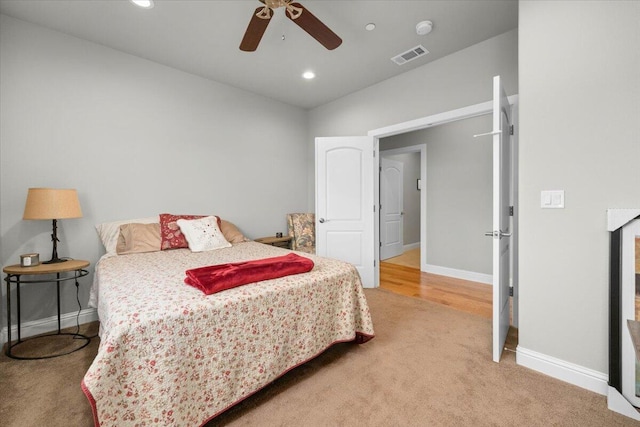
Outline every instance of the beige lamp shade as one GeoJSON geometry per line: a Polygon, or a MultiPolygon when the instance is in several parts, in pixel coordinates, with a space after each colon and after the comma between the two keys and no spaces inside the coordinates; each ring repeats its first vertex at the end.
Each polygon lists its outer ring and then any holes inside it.
{"type": "Polygon", "coordinates": [[[77,195],[76,189],[29,188],[23,218],[26,220],[51,220],[58,219],[79,218],[83,216],[77,195]]]}

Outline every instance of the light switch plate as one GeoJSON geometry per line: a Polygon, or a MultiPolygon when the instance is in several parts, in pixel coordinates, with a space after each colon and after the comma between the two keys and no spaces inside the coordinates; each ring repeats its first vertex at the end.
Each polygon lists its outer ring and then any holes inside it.
{"type": "Polygon", "coordinates": [[[556,209],[560,208],[564,208],[565,200],[564,194],[564,190],[542,190],[541,193],[541,208],[556,209]]]}

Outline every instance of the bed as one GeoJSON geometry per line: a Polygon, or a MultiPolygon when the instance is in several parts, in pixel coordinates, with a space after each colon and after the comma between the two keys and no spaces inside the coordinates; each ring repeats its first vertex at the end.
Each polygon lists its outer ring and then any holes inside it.
{"type": "Polygon", "coordinates": [[[127,254],[120,257],[108,252],[97,264],[90,301],[98,310],[101,340],[97,355],[82,381],[82,388],[91,405],[96,426],[163,425],[200,426],[297,366],[313,358],[335,343],[350,342],[363,343],[374,336],[373,325],[358,273],[352,265],[337,260],[299,253],[315,263],[309,272],[244,285],[209,295],[194,287],[185,284],[185,271],[203,266],[257,260],[286,254],[290,251],[251,241],[239,241],[220,249],[198,252],[186,248],[127,254]]]}

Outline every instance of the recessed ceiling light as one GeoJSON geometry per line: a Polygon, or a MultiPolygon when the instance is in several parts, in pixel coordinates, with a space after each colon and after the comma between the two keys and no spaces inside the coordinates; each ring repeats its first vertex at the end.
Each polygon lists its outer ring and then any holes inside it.
{"type": "Polygon", "coordinates": [[[365,25],[365,29],[368,31],[372,31],[376,28],[376,24],[374,23],[369,23],[365,25]]]}
{"type": "Polygon", "coordinates": [[[129,0],[134,4],[142,8],[149,9],[153,7],[154,5],[153,0],[129,0]]]}
{"type": "Polygon", "coordinates": [[[307,71],[303,73],[302,76],[305,79],[310,80],[314,78],[315,78],[315,73],[312,71],[307,71]]]}

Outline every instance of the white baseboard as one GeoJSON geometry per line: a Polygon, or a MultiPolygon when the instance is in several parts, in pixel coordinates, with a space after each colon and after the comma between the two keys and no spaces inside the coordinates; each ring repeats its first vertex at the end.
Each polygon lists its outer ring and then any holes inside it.
{"type": "Polygon", "coordinates": [[[425,272],[440,275],[462,279],[492,285],[493,281],[492,275],[488,274],[467,271],[427,264],[425,272]]]}
{"type": "MultiPolygon", "coordinates": [[[[46,318],[27,322],[22,322],[21,327],[21,338],[25,338],[41,334],[57,331],[58,325],[58,320],[57,315],[46,318]]],[[[97,310],[94,308],[80,310],[79,316],[77,311],[61,315],[61,328],[75,327],[78,321],[80,325],[98,320],[97,310]]],[[[5,325],[0,334],[0,340],[2,347],[7,341],[7,328],[5,325]]],[[[12,324],[11,332],[12,340],[17,339],[17,324],[12,324]]]]}
{"type": "Polygon", "coordinates": [[[420,248],[420,242],[415,242],[417,243],[414,243],[403,245],[403,251],[407,251],[420,248]]]}
{"type": "Polygon", "coordinates": [[[610,410],[626,416],[635,420],[640,420],[640,414],[636,408],[619,392],[614,388],[609,386],[609,375],[562,360],[518,346],[516,349],[516,362],[517,364],[560,380],[594,392],[602,395],[607,396],[607,406],[610,410]]]}
{"type": "Polygon", "coordinates": [[[517,364],[542,373],[552,377],[594,392],[606,396],[609,388],[608,383],[608,375],[579,365],[574,364],[540,353],[517,346],[516,353],[516,362],[517,364]]]}

